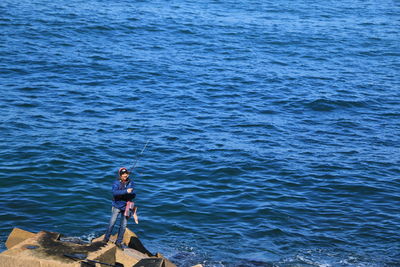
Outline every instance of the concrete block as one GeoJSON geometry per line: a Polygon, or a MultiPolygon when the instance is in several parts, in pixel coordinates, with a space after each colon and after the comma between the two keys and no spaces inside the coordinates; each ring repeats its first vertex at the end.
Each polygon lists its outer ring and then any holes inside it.
{"type": "Polygon", "coordinates": [[[18,228],[14,228],[8,237],[6,242],[5,244],[7,248],[8,249],[9,249],[21,242],[29,238],[31,238],[35,236],[36,234],[18,228]]]}
{"type": "Polygon", "coordinates": [[[162,267],[163,265],[163,259],[159,258],[146,258],[141,260],[132,267],[162,267]]]}
{"type": "Polygon", "coordinates": [[[148,258],[148,255],[145,254],[133,249],[129,248],[125,248],[122,252],[122,250],[117,250],[117,256],[121,254],[123,254],[132,258],[138,261],[142,260],[140,259],[148,258]]]}
{"type": "Polygon", "coordinates": [[[59,259],[55,257],[48,256],[41,248],[36,236],[23,241],[14,246],[10,249],[5,251],[0,254],[0,267],[27,267],[25,266],[33,267],[77,267],[81,265],[75,261],[70,260],[66,258],[59,259]]]}
{"type": "Polygon", "coordinates": [[[40,262],[27,258],[20,258],[16,259],[16,257],[11,255],[6,255],[0,254],[0,266],[3,267],[27,267],[25,266],[34,267],[40,267],[40,262]]]}
{"type": "Polygon", "coordinates": [[[123,241],[124,244],[128,245],[132,237],[137,238],[139,237],[132,231],[128,228],[126,228],[126,230],[124,234],[123,241]]]}
{"type": "Polygon", "coordinates": [[[66,257],[66,255],[83,255],[84,260],[87,257],[88,253],[99,250],[105,244],[99,243],[83,245],[58,241],[59,235],[58,233],[54,233],[42,231],[37,234],[33,237],[25,240],[0,254],[0,266],[12,266],[47,267],[76,267],[81,266],[81,262],[79,258],[73,259],[70,257],[66,257]]]}
{"type": "Polygon", "coordinates": [[[149,256],[150,257],[154,255],[144,247],[144,246],[136,235],[135,234],[133,235],[128,235],[128,243],[125,243],[128,247],[136,250],[140,252],[149,256]]]}
{"type": "MultiPolygon", "coordinates": [[[[131,237],[136,237],[137,239],[137,235],[132,231],[128,228],[126,228],[122,242],[123,243],[126,245],[128,245],[131,237]]],[[[104,234],[99,237],[92,240],[92,242],[101,241],[103,240],[105,235],[104,234]]],[[[110,239],[111,242],[115,242],[117,238],[117,234],[115,234],[111,236],[110,239]]]]}
{"type": "Polygon", "coordinates": [[[158,258],[164,259],[163,260],[163,267],[178,267],[166,258],[160,253],[156,253],[155,257],[156,256],[158,258]]]}
{"type": "MultiPolygon", "coordinates": [[[[149,257],[154,256],[151,252],[147,250],[141,242],[138,237],[134,232],[127,228],[126,229],[123,239],[122,243],[129,247],[130,248],[134,249],[142,253],[147,255],[149,257]]],[[[101,236],[92,240],[92,242],[102,241],[104,239],[104,235],[101,236]]],[[[117,238],[117,234],[111,236],[109,241],[115,243],[115,242],[117,238]]]]}
{"type": "Polygon", "coordinates": [[[156,257],[148,258],[153,255],[145,248],[138,238],[135,233],[127,229],[123,242],[129,247],[122,250],[116,247],[116,245],[110,242],[106,244],[100,241],[103,237],[97,238],[89,244],[82,242],[78,242],[70,238],[60,238],[60,233],[55,233],[43,231],[35,234],[16,228],[15,228],[10,235],[7,241],[8,250],[0,253],[0,267],[90,267],[100,267],[112,265],[130,267],[135,266],[141,262],[138,266],[145,267],[176,267],[173,263],[169,262],[162,254],[158,253],[156,257]]]}
{"type": "Polygon", "coordinates": [[[91,252],[88,253],[86,258],[90,260],[98,261],[103,263],[110,264],[114,264],[116,261],[116,251],[117,249],[115,245],[113,244],[107,244],[106,246],[99,249],[95,251],[91,252]]]}
{"type": "Polygon", "coordinates": [[[129,248],[125,248],[124,250],[117,249],[115,254],[116,260],[116,262],[124,265],[125,266],[132,266],[144,258],[147,258],[147,255],[141,253],[135,250],[129,248]]]}

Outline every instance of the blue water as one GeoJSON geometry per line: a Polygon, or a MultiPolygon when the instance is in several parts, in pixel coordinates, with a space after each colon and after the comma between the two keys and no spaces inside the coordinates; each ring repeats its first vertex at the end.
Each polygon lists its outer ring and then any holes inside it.
{"type": "Polygon", "coordinates": [[[128,227],[135,231],[150,251],[159,251],[180,266],[189,266],[199,263],[209,266],[400,266],[400,33],[400,4],[398,0],[366,1],[287,1],[240,1],[170,1],[36,0],[1,0],[0,5],[0,154],[0,249],[5,250],[5,240],[14,226],[31,231],[49,230],[88,240],[104,233],[110,214],[110,187],[120,166],[131,166],[148,140],[149,144],[139,161],[133,177],[137,186],[140,225],[129,222],[128,227]]]}

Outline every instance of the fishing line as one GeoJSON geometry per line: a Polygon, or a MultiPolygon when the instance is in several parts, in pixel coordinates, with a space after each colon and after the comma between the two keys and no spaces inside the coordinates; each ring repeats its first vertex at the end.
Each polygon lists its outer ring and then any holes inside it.
{"type": "Polygon", "coordinates": [[[141,156],[145,150],[149,142],[149,141],[148,139],[145,145],[140,153],[137,158],[133,166],[133,168],[132,166],[129,170],[129,172],[133,171],[133,170],[136,166],[141,156]]]}

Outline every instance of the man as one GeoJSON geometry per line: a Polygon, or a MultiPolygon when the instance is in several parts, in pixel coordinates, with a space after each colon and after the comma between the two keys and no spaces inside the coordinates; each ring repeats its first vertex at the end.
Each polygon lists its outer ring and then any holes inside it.
{"type": "Polygon", "coordinates": [[[125,168],[120,168],[118,172],[119,179],[113,183],[112,190],[113,196],[112,205],[112,209],[111,218],[103,241],[108,242],[117,219],[119,214],[121,218],[120,221],[120,226],[118,232],[118,236],[116,242],[115,241],[116,246],[122,249],[122,240],[126,229],[128,217],[124,215],[127,203],[131,201],[135,198],[136,194],[134,192],[134,184],[129,178],[129,171],[125,168]]]}

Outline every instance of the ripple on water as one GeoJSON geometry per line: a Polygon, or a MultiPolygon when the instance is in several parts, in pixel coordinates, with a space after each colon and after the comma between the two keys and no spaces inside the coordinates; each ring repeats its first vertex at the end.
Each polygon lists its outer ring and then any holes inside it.
{"type": "Polygon", "coordinates": [[[140,225],[129,224],[152,250],[161,251],[181,266],[191,266],[201,262],[207,266],[397,266],[399,261],[398,247],[399,219],[397,205],[399,199],[398,136],[399,105],[397,87],[398,6],[383,2],[378,5],[361,1],[321,3],[314,1],[290,3],[286,1],[239,3],[232,1],[162,3],[155,1],[128,2],[70,1],[66,4],[5,0],[0,18],[4,36],[0,52],[3,92],[0,103],[0,189],[2,196],[0,250],[4,249],[7,233],[15,226],[34,232],[44,229],[82,237],[97,236],[103,233],[110,215],[110,188],[119,166],[130,166],[138,157],[147,139],[151,141],[132,176],[137,186],[140,225]],[[22,193],[26,205],[20,205],[15,196],[22,193]]]}

